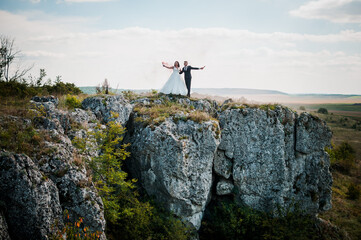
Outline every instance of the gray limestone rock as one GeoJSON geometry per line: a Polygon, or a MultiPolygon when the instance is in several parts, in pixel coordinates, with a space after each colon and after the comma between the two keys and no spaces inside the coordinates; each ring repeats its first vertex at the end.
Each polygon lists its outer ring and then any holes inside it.
{"type": "Polygon", "coordinates": [[[96,119],[95,114],[94,116],[93,112],[89,111],[88,112],[84,110],[79,108],[75,108],[72,112],[70,112],[69,116],[71,120],[75,122],[83,125],[87,125],[89,121],[95,121],[96,119]]]}
{"type": "Polygon", "coordinates": [[[325,122],[307,113],[302,113],[299,117],[296,125],[297,131],[296,140],[297,138],[296,145],[296,151],[307,154],[317,151],[323,151],[326,146],[330,146],[329,140],[332,136],[331,132],[327,127],[325,122]]]}
{"type": "Polygon", "coordinates": [[[198,123],[191,121],[175,121],[171,118],[168,119],[153,129],[149,126],[145,127],[141,123],[134,121],[131,129],[129,129],[126,142],[131,143],[130,149],[131,157],[127,162],[129,168],[133,177],[138,178],[141,185],[146,191],[150,195],[154,196],[158,202],[162,203],[165,208],[171,211],[185,221],[193,224],[196,229],[199,229],[204,210],[210,198],[212,182],[212,168],[214,155],[218,145],[219,141],[216,137],[214,124],[219,124],[212,120],[202,123],[198,123]]]}
{"type": "Polygon", "coordinates": [[[10,154],[6,152],[1,152],[0,157],[0,187],[1,191],[0,200],[4,202],[6,206],[6,218],[9,229],[10,235],[12,239],[46,239],[51,232],[54,225],[58,221],[62,222],[62,211],[59,199],[57,188],[53,181],[42,174],[32,160],[25,155],[17,154],[10,154]]]}
{"type": "Polygon", "coordinates": [[[217,195],[226,195],[232,193],[232,191],[234,187],[233,183],[231,181],[223,179],[222,179],[217,183],[216,187],[216,191],[217,195]]]}
{"type": "Polygon", "coordinates": [[[227,179],[231,176],[232,170],[232,161],[225,155],[224,151],[220,150],[218,150],[215,156],[214,161],[214,170],[216,174],[223,177],[227,179]]]}
{"type": "Polygon", "coordinates": [[[59,133],[63,134],[68,132],[71,128],[70,120],[67,111],[56,109],[56,105],[53,101],[49,101],[43,102],[42,101],[36,102],[32,100],[29,102],[33,103],[32,110],[37,117],[34,118],[35,127],[42,129],[49,130],[56,129],[59,133]]]}
{"type": "MultiPolygon", "coordinates": [[[[274,110],[262,110],[257,108],[231,109],[221,112],[219,118],[222,131],[222,138],[219,147],[224,153],[223,162],[230,158],[233,162],[233,179],[238,195],[238,199],[253,208],[264,211],[273,211],[279,206],[287,207],[295,201],[300,203],[301,209],[311,214],[330,208],[332,179],[329,169],[329,159],[323,148],[330,143],[331,133],[323,122],[308,115],[304,114],[300,116],[285,108],[278,107],[274,110]]],[[[223,152],[216,155],[221,157],[223,152]]]]}
{"type": "Polygon", "coordinates": [[[101,120],[105,123],[110,122],[108,121],[114,120],[120,123],[125,126],[133,109],[133,105],[121,95],[116,95],[114,96],[99,96],[86,98],[82,103],[82,108],[86,110],[91,110],[99,120],[101,120]],[[117,116],[115,120],[112,116],[112,112],[118,114],[118,118],[117,116]]]}
{"type": "Polygon", "coordinates": [[[56,106],[58,105],[59,101],[57,97],[51,96],[42,96],[44,97],[34,96],[36,97],[32,97],[31,100],[35,102],[39,102],[43,103],[48,102],[52,103],[56,106]]]}
{"type": "Polygon", "coordinates": [[[208,99],[201,99],[197,100],[186,98],[180,98],[176,101],[179,103],[187,106],[192,108],[196,110],[207,112],[211,114],[217,113],[216,112],[218,108],[218,105],[216,101],[206,100],[208,99]]]}
{"type": "Polygon", "coordinates": [[[64,210],[68,210],[73,221],[77,220],[80,216],[84,218],[84,224],[89,227],[93,231],[99,231],[104,232],[105,228],[105,222],[103,210],[103,204],[101,199],[97,194],[97,192],[93,184],[87,175],[87,172],[82,161],[81,156],[74,154],[74,149],[71,144],[67,145],[63,143],[47,143],[50,148],[55,150],[39,160],[40,169],[57,185],[61,205],[64,210]]]}

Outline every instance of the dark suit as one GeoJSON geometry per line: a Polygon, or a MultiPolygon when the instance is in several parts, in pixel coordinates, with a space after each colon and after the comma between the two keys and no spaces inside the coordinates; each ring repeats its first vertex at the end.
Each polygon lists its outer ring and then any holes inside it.
{"type": "Polygon", "coordinates": [[[182,68],[182,70],[180,72],[181,75],[184,71],[185,77],[184,77],[186,85],[186,86],[188,90],[187,96],[190,97],[191,83],[192,76],[191,75],[191,71],[192,69],[197,70],[201,69],[199,68],[192,67],[188,65],[188,66],[182,68]],[[184,69],[187,68],[186,70],[184,69]]]}

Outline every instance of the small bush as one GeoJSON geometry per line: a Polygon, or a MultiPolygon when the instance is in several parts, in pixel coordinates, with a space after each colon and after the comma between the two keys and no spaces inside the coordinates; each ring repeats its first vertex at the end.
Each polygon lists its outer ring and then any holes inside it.
{"type": "Polygon", "coordinates": [[[346,142],[342,142],[340,145],[331,149],[326,149],[326,150],[330,156],[331,164],[332,168],[338,170],[342,172],[349,173],[351,169],[353,169],[355,165],[355,151],[350,144],[346,142]]]}
{"type": "Polygon", "coordinates": [[[353,183],[352,183],[348,186],[348,190],[346,194],[347,198],[351,200],[355,200],[359,199],[361,192],[360,188],[357,184],[353,183]]]}
{"type": "Polygon", "coordinates": [[[317,112],[323,114],[328,114],[328,110],[325,108],[319,108],[317,112]]]}
{"type": "Polygon", "coordinates": [[[65,102],[65,104],[69,109],[80,108],[81,108],[81,101],[75,96],[71,95],[67,95],[65,102]]]}
{"type": "Polygon", "coordinates": [[[305,111],[306,110],[305,106],[301,106],[300,105],[299,110],[305,111]]]}

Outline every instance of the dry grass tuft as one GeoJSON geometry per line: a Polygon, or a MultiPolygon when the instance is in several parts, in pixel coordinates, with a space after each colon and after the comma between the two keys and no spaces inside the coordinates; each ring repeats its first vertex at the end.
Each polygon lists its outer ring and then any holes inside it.
{"type": "Polygon", "coordinates": [[[74,151],[73,154],[73,161],[75,164],[75,165],[79,167],[83,165],[83,160],[82,156],[77,153],[77,151],[74,151]]]}
{"type": "Polygon", "coordinates": [[[197,110],[198,111],[193,111],[189,113],[188,118],[189,119],[195,122],[201,123],[202,122],[207,121],[211,119],[211,117],[208,113],[197,110]]]}

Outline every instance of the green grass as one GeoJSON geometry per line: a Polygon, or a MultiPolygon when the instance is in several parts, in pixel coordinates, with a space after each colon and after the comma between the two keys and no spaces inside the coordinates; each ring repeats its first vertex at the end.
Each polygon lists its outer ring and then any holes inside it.
{"type": "Polygon", "coordinates": [[[27,123],[20,119],[14,119],[7,117],[2,117],[0,123],[0,148],[8,151],[20,154],[23,153],[31,157],[37,157],[49,154],[56,150],[45,146],[45,141],[50,141],[54,142],[58,141],[58,137],[51,137],[48,131],[35,129],[34,125],[31,123],[27,123]]]}
{"type": "Polygon", "coordinates": [[[361,112],[361,103],[360,105],[350,104],[312,104],[308,105],[305,105],[307,109],[316,110],[320,108],[325,108],[330,111],[350,111],[361,112]]]}
{"type": "Polygon", "coordinates": [[[304,106],[305,107],[307,111],[316,111],[320,108],[325,108],[329,111],[343,111],[356,112],[360,112],[361,114],[361,104],[343,103],[337,103],[333,104],[287,104],[294,109],[298,109],[302,106],[304,106]]]}
{"type": "MultiPolygon", "coordinates": [[[[345,116],[335,113],[331,115],[313,113],[325,121],[331,129],[333,133],[332,141],[335,146],[339,146],[344,142],[349,143],[355,151],[355,164],[349,172],[338,171],[337,169],[332,169],[333,180],[332,195],[332,202],[333,206],[332,209],[324,213],[320,214],[320,217],[329,221],[348,233],[351,239],[361,239],[361,200],[357,199],[353,200],[348,197],[349,186],[352,184],[359,187],[361,186],[361,132],[358,127],[355,129],[351,126],[360,122],[361,118],[356,117],[354,118],[347,117],[345,121],[345,116]]],[[[344,107],[348,104],[334,104],[344,107]]],[[[354,107],[349,107],[349,109],[356,108],[354,107]]]]}
{"type": "Polygon", "coordinates": [[[359,182],[359,177],[353,175],[351,176],[345,175],[334,170],[332,173],[333,176],[332,199],[333,208],[325,213],[320,214],[320,217],[324,219],[329,221],[337,226],[341,229],[347,232],[351,239],[361,239],[361,200],[352,200],[347,198],[348,186],[353,182],[359,182]]]}

